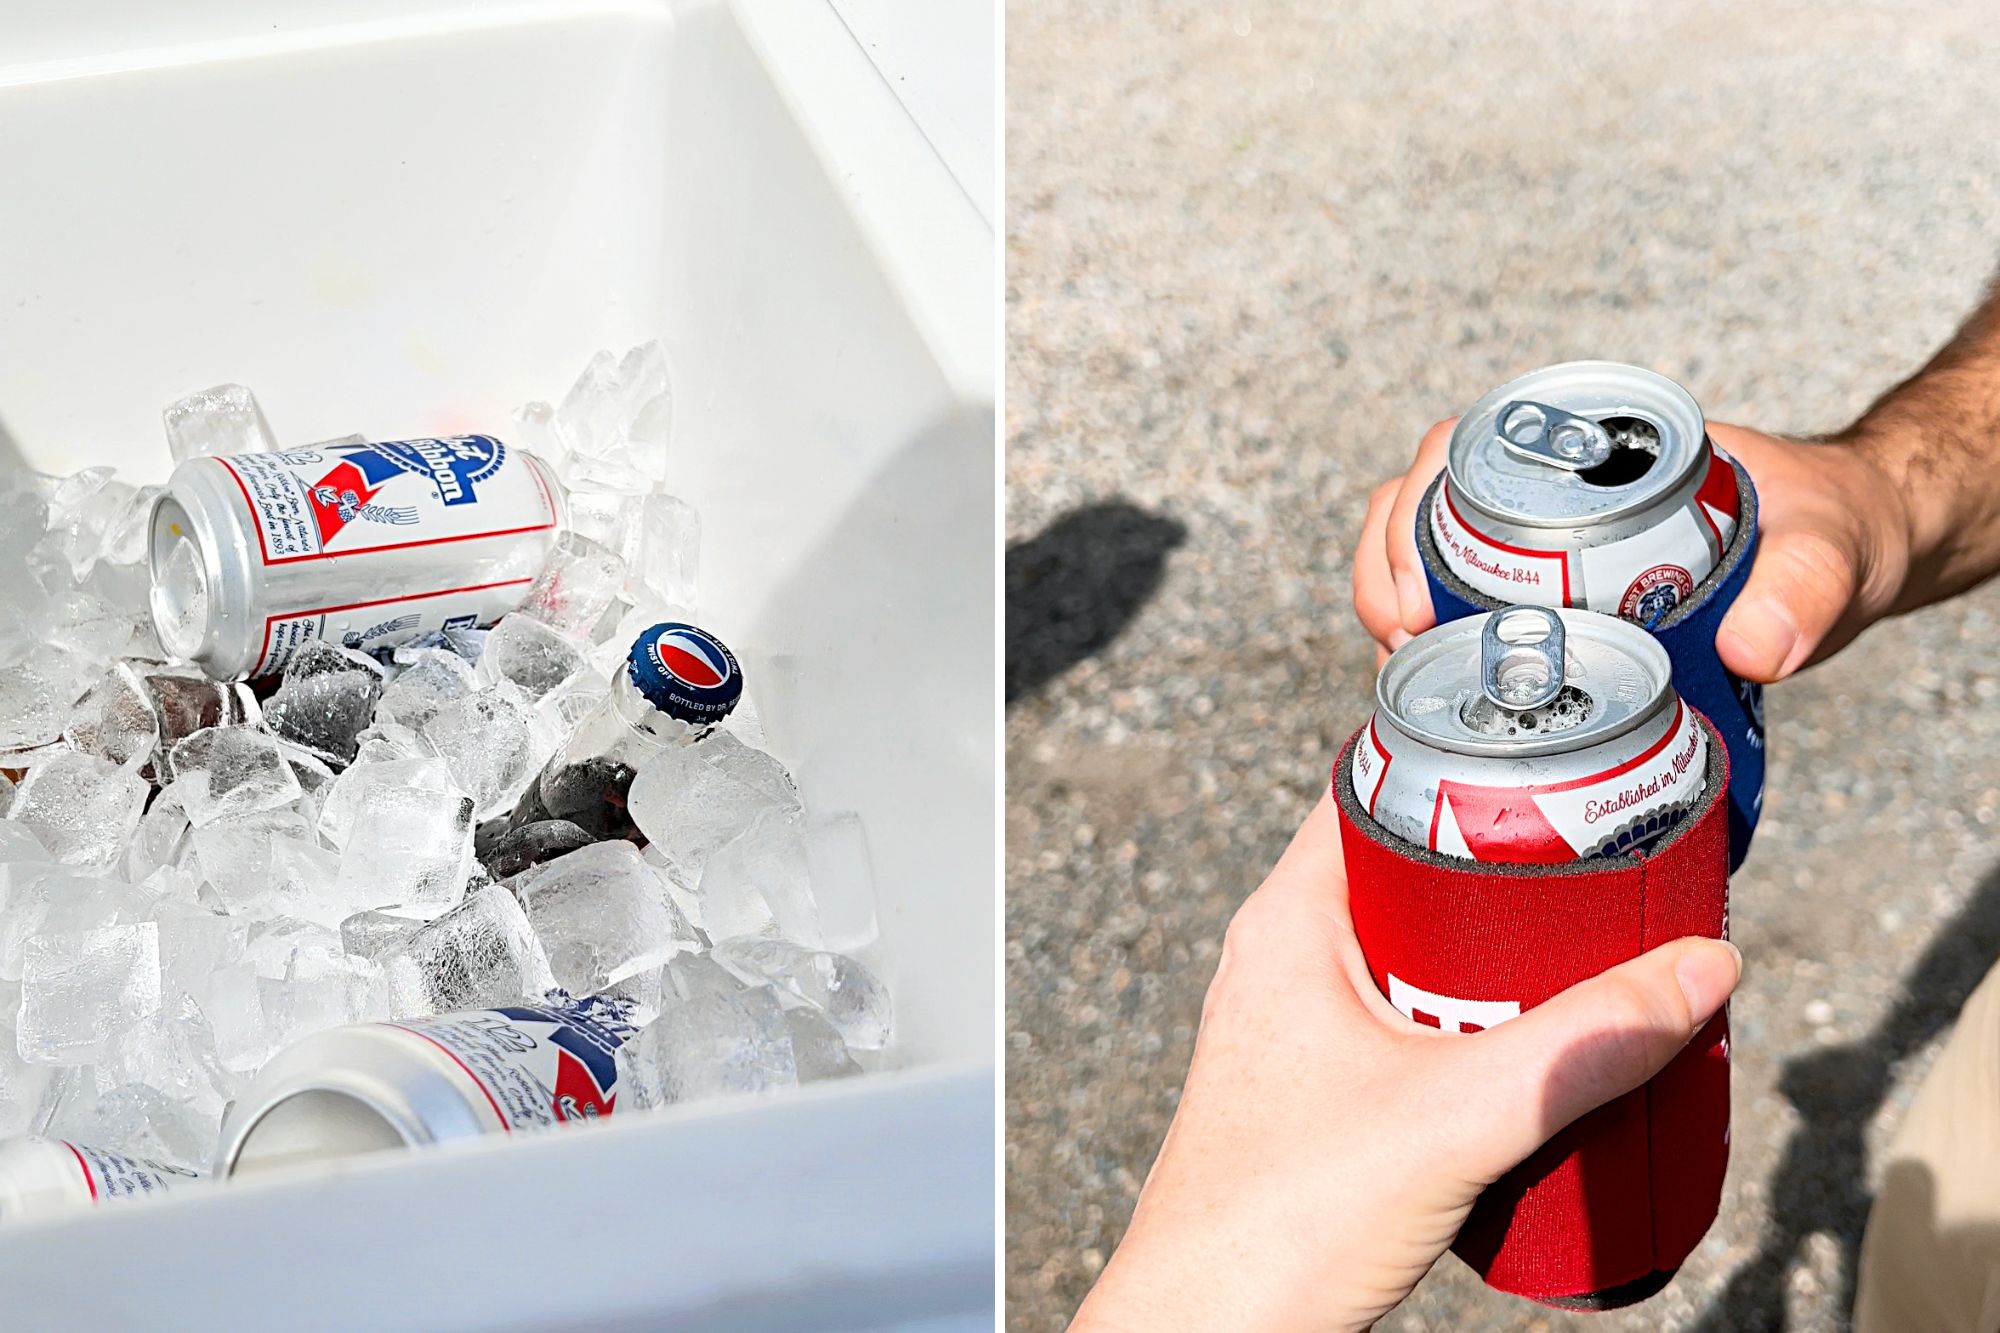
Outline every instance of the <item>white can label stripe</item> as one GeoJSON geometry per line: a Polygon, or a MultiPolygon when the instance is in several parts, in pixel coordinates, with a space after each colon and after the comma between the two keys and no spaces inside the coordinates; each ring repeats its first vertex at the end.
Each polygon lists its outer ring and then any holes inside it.
{"type": "Polygon", "coordinates": [[[1475,590],[1507,601],[1560,607],[1571,604],[1567,562],[1562,552],[1537,550],[1500,543],[1477,532],[1465,520],[1451,499],[1448,481],[1439,484],[1430,517],[1432,534],[1448,567],[1475,590]]]}
{"type": "Polygon", "coordinates": [[[253,516],[263,563],[267,566],[360,552],[414,547],[548,529],[556,525],[556,507],[538,468],[492,436],[472,435],[314,447],[274,453],[236,455],[216,460],[229,471],[253,516]]]}

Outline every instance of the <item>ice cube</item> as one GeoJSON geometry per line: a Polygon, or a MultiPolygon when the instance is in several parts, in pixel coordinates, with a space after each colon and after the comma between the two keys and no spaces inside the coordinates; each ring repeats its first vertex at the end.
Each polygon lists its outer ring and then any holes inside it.
{"type": "Polygon", "coordinates": [[[14,1021],[11,1016],[0,1022],[0,1137],[9,1137],[32,1132],[50,1081],[57,1072],[46,1065],[32,1064],[20,1059],[14,1021]]]}
{"type": "Polygon", "coordinates": [[[494,880],[506,880],[531,867],[551,861],[590,844],[593,840],[588,832],[568,820],[542,820],[511,828],[497,820],[490,836],[483,827],[475,842],[475,854],[494,880]]]}
{"type": "Polygon", "coordinates": [[[557,739],[517,687],[506,681],[480,690],[442,708],[425,725],[421,734],[446,764],[460,788],[473,796],[479,817],[484,818],[513,807],[556,746],[557,739]]]}
{"type": "Polygon", "coordinates": [[[49,508],[47,499],[30,480],[36,474],[14,471],[0,478],[0,565],[13,569],[25,564],[28,556],[47,532],[49,524],[49,508]]]}
{"type": "Polygon", "coordinates": [[[93,678],[111,658],[127,653],[131,646],[137,618],[135,610],[120,607],[105,597],[87,589],[76,588],[51,598],[48,637],[50,644],[73,651],[90,664],[90,674],[93,678]]]}
{"type": "Polygon", "coordinates": [[[20,981],[27,944],[38,935],[58,931],[82,931],[119,923],[122,912],[128,924],[143,917],[141,892],[120,881],[70,873],[67,866],[16,867],[21,872],[11,877],[4,913],[0,911],[0,980],[20,981]]]}
{"type": "Polygon", "coordinates": [[[809,949],[788,941],[751,938],[718,941],[710,956],[746,984],[771,986],[819,1009],[851,1048],[872,1050],[886,1047],[893,1032],[893,1012],[887,988],[862,964],[846,956],[809,949]]]}
{"type": "Polygon", "coordinates": [[[281,1048],[315,1032],[357,1021],[372,973],[364,961],[342,958],[336,965],[297,971],[281,978],[258,977],[257,991],[267,1035],[274,1046],[281,1048]]]}
{"type": "MultiPolygon", "coordinates": [[[[144,668],[140,673],[155,704],[161,728],[159,753],[170,755],[173,745],[205,728],[240,725],[252,720],[254,699],[242,685],[216,682],[198,668],[184,665],[161,665],[144,668]]],[[[173,775],[170,761],[159,777],[162,782],[171,780],[173,775]]]]}
{"type": "Polygon", "coordinates": [[[159,793],[139,821],[134,834],[127,847],[124,868],[130,882],[139,883],[160,868],[173,865],[187,844],[190,826],[180,805],[178,796],[170,786],[159,793]]]}
{"type": "Polygon", "coordinates": [[[621,1085],[628,1076],[648,1101],[657,1104],[685,1102],[716,1095],[757,1092],[795,1086],[799,1077],[790,1031],[782,1009],[770,989],[759,987],[728,995],[708,993],[679,1004],[668,1004],[660,1016],[620,1049],[621,1085]]]}
{"type": "Polygon", "coordinates": [[[342,897],[356,908],[399,906],[413,915],[435,915],[454,905],[462,894],[471,860],[473,799],[457,792],[379,784],[368,787],[357,802],[352,829],[341,854],[339,886],[342,897]]]}
{"type": "Polygon", "coordinates": [[[404,1017],[494,1006],[524,999],[538,999],[556,983],[548,959],[519,903],[506,890],[491,885],[474,893],[449,912],[388,946],[376,960],[389,967],[393,958],[404,957],[414,965],[423,989],[398,1010],[404,1017]]]}
{"type": "Polygon", "coordinates": [[[82,580],[98,561],[106,534],[121,519],[136,493],[135,486],[107,477],[97,489],[74,506],[47,539],[67,564],[74,577],[82,580]]]}
{"type": "Polygon", "coordinates": [[[141,777],[97,756],[65,751],[51,756],[33,767],[18,787],[7,817],[29,829],[56,860],[74,866],[103,872],[117,865],[140,818],[150,787],[141,777]]]}
{"type": "Polygon", "coordinates": [[[261,979],[251,964],[240,961],[216,971],[209,980],[210,1019],[215,1031],[218,1060],[232,1073],[247,1073],[260,1067],[276,1049],[276,1043],[266,1023],[259,987],[261,979]]]}
{"type": "Polygon", "coordinates": [[[820,1013],[810,1008],[799,1007],[786,1010],[784,1016],[790,1034],[797,1073],[800,1083],[857,1075],[863,1071],[852,1058],[843,1039],[820,1013]]]}
{"type": "Polygon", "coordinates": [[[201,456],[218,456],[275,451],[278,447],[255,397],[247,387],[237,384],[223,384],[179,398],[164,409],[163,417],[170,448],[176,464],[201,456]]]}
{"type": "Polygon", "coordinates": [[[762,812],[801,816],[803,807],[782,765],[768,754],[752,750],[724,732],[696,744],[664,749],[639,768],[627,798],[632,819],[672,863],[690,878],[697,878],[710,855],[741,832],[762,812]]]}
{"type": "Polygon", "coordinates": [[[151,911],[158,930],[163,972],[163,994],[189,994],[206,1008],[211,1004],[211,987],[216,973],[240,959],[247,944],[247,928],[241,920],[189,903],[170,900],[155,903],[151,911]]]}
{"type": "Polygon", "coordinates": [[[373,909],[352,914],[340,923],[340,933],[343,947],[349,955],[379,962],[384,955],[423,926],[424,921],[373,909]]]}
{"type": "Polygon", "coordinates": [[[445,649],[427,648],[408,654],[400,648],[395,656],[403,668],[383,691],[375,706],[376,723],[391,723],[418,730],[443,707],[469,693],[476,687],[474,670],[463,658],[445,649]]]}
{"type": "Polygon", "coordinates": [[[14,876],[27,872],[38,874],[53,864],[53,859],[37,835],[25,825],[6,819],[0,819],[0,909],[4,909],[6,895],[14,880],[14,876]]]}
{"type": "Polygon", "coordinates": [[[115,662],[72,709],[62,735],[74,749],[104,758],[121,767],[138,770],[148,761],[159,738],[159,719],[149,691],[131,662],[115,662]]]}
{"type": "Polygon", "coordinates": [[[708,858],[702,869],[698,890],[704,927],[714,937],[744,934],[786,938],[816,946],[824,942],[810,880],[807,846],[799,819],[790,811],[773,806],[756,815],[748,827],[708,858]]]}
{"type": "Polygon", "coordinates": [[[616,551],[578,531],[567,531],[559,538],[544,567],[517,612],[543,622],[561,634],[580,639],[588,635],[620,593],[627,576],[625,560],[616,551]]]}
{"type": "MultiPolygon", "coordinates": [[[[620,587],[629,576],[629,566],[640,557],[643,505],[647,489],[643,484],[612,486],[570,475],[566,478],[569,507],[568,532],[615,558],[620,587]]],[[[577,468],[573,460],[569,473],[574,474],[577,468]]]]}
{"type": "Polygon", "coordinates": [[[154,1015],[133,1025],[117,1035],[99,1066],[100,1073],[116,1084],[144,1086],[164,1095],[182,1114],[212,1123],[218,1120],[238,1081],[225,1070],[217,1056],[215,1034],[201,1006],[186,993],[169,992],[154,1015]]]}
{"type": "Polygon", "coordinates": [[[11,806],[15,790],[15,784],[4,772],[0,772],[0,818],[4,818],[11,806]]]}
{"type": "Polygon", "coordinates": [[[137,488],[110,519],[99,548],[98,558],[115,564],[132,565],[145,560],[150,539],[151,512],[157,498],[164,490],[163,486],[150,485],[137,488]]]}
{"type": "Polygon", "coordinates": [[[646,585],[670,604],[692,607],[698,604],[700,517],[694,507],[669,494],[650,494],[642,502],[640,556],[634,568],[646,585]]]}
{"type": "Polygon", "coordinates": [[[335,773],[324,761],[312,753],[289,742],[280,742],[283,754],[301,788],[301,795],[292,805],[310,824],[316,823],[321,809],[335,779],[335,773]]]}
{"type": "Polygon", "coordinates": [[[266,725],[276,735],[306,750],[331,766],[343,766],[355,757],[358,734],[371,724],[382,685],[380,677],[360,670],[316,675],[298,680],[288,680],[262,705],[266,725]]]}
{"type": "Polygon", "coordinates": [[[634,425],[652,407],[651,428],[657,432],[659,411],[654,402],[664,396],[671,402],[671,385],[663,348],[655,341],[632,348],[621,359],[604,350],[593,357],[558,407],[556,420],[569,451],[586,458],[604,458],[620,450],[632,438],[634,425]]]}
{"type": "Polygon", "coordinates": [[[227,815],[253,813],[286,805],[297,799],[302,791],[277,739],[268,733],[241,725],[203,728],[174,745],[169,756],[175,787],[190,821],[197,829],[227,815]]]}
{"type": "Polygon", "coordinates": [[[298,812],[287,808],[227,815],[192,829],[191,838],[203,877],[232,913],[255,911],[283,886],[285,865],[281,858],[282,845],[287,842],[307,843],[312,837],[311,827],[298,812]]]}
{"type": "Polygon", "coordinates": [[[24,960],[21,1009],[17,1022],[21,1058],[42,1064],[80,1064],[101,1059],[114,1035],[153,1014],[161,1005],[158,930],[154,923],[145,922],[80,932],[48,933],[29,941],[24,960]]]}
{"type": "Polygon", "coordinates": [[[28,751],[58,741],[75,700],[88,688],[95,667],[86,656],[50,643],[36,643],[24,656],[0,669],[0,751],[28,751]]]}
{"type": "Polygon", "coordinates": [[[376,787],[406,788],[463,795],[444,762],[436,757],[380,759],[370,762],[366,746],[354,765],[346,769],[335,780],[322,799],[318,820],[318,833],[336,848],[345,848],[351,834],[356,812],[365,793],[376,787]]]}
{"type": "Polygon", "coordinates": [[[581,646],[529,615],[516,613],[503,617],[490,632],[478,669],[479,681],[488,685],[507,680],[518,686],[530,700],[538,700],[587,666],[581,646]]]}
{"type": "Polygon", "coordinates": [[[386,671],[374,658],[365,653],[323,639],[315,638],[302,642],[287,660],[283,671],[282,684],[357,671],[372,676],[379,682],[386,677],[386,671]]]}
{"type": "Polygon", "coordinates": [[[574,995],[588,995],[633,974],[663,964],[678,953],[698,947],[693,930],[670,901],[663,885],[629,842],[613,841],[593,844],[546,863],[532,880],[519,889],[528,918],[547,953],[557,983],[574,995]]]}
{"type": "Polygon", "coordinates": [[[812,900],[820,928],[820,943],[835,952],[852,953],[873,943],[879,935],[873,868],[865,828],[858,813],[843,810],[808,820],[805,837],[812,900]]]}
{"type": "Polygon", "coordinates": [[[572,735],[582,720],[602,704],[607,694],[606,673],[597,671],[594,666],[590,669],[575,673],[541,698],[535,705],[537,712],[560,744],[572,735]]]}

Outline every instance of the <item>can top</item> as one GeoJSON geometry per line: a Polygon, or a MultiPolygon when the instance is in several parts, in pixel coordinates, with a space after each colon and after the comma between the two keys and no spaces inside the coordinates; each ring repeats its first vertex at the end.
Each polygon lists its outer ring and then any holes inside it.
{"type": "Polygon", "coordinates": [[[1422,745],[1454,753],[1513,758],[1568,753],[1610,740],[1642,724],[1673,696],[1671,666],[1665,649],[1643,628],[1603,614],[1581,610],[1521,606],[1464,618],[1426,631],[1393,653],[1377,677],[1377,715],[1422,745]]]}
{"type": "Polygon", "coordinates": [[[1451,496],[1492,517],[1524,526],[1565,527],[1613,520],[1642,510],[1701,475],[1706,455],[1705,427],[1699,405],[1681,385],[1650,370],[1609,361],[1575,361],[1540,368],[1499,387],[1468,408],[1451,433],[1446,464],[1451,496]]]}
{"type": "Polygon", "coordinates": [[[693,724],[712,724],[727,716],[739,700],[744,680],[734,655],[718,638],[695,626],[678,622],[663,622],[646,629],[635,639],[628,656],[628,672],[635,686],[652,706],[679,720],[693,724]]]}

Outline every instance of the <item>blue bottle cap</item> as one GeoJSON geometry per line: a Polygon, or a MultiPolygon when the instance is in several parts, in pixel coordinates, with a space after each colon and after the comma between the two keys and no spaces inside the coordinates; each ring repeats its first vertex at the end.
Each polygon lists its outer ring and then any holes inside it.
{"type": "Polygon", "coordinates": [[[735,657],[721,641],[698,627],[676,622],[658,623],[642,632],[633,643],[628,659],[630,679],[650,704],[673,718],[695,725],[712,724],[724,719],[735,706],[742,692],[742,675],[735,657]]]}

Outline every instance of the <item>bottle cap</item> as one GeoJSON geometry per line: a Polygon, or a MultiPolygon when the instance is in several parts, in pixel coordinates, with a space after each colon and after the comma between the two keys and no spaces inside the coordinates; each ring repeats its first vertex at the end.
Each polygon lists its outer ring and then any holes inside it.
{"type": "Polygon", "coordinates": [[[713,724],[725,718],[736,705],[742,690],[742,675],[735,657],[721,641],[700,628],[685,623],[669,622],[653,625],[638,636],[629,652],[629,673],[634,684],[651,705],[670,716],[691,724],[713,724]]]}

